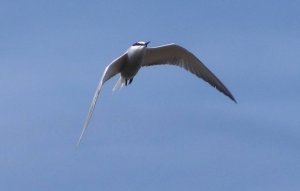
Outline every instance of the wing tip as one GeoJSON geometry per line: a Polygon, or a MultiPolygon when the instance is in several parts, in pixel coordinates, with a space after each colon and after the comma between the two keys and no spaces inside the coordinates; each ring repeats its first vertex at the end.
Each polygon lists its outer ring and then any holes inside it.
{"type": "Polygon", "coordinates": [[[227,96],[228,96],[231,100],[237,104],[237,102],[233,95],[228,91],[229,92],[224,93],[226,92],[222,92],[227,96]]]}
{"type": "Polygon", "coordinates": [[[230,98],[236,105],[238,103],[234,97],[232,95],[230,98]]]}
{"type": "Polygon", "coordinates": [[[79,138],[76,145],[78,148],[79,146],[82,141],[83,136],[87,127],[85,124],[82,130],[79,138]]]}

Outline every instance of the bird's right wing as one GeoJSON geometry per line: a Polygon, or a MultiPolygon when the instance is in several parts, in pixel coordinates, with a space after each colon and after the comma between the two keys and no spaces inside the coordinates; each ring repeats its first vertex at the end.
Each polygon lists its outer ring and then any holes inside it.
{"type": "Polygon", "coordinates": [[[161,46],[152,48],[147,48],[143,63],[143,66],[148,66],[165,64],[169,64],[179,66],[194,74],[198,77],[201,78],[220,91],[231,99],[236,102],[234,97],[221,81],[194,55],[190,52],[184,48],[178,45],[174,44],[169,44],[161,46]]]}
{"type": "Polygon", "coordinates": [[[121,56],[113,61],[113,62],[106,67],[104,71],[100,81],[97,87],[91,104],[89,110],[87,117],[81,132],[77,145],[79,145],[82,139],[84,133],[89,124],[90,121],[97,102],[97,100],[103,84],[108,80],[114,76],[119,73],[123,63],[126,62],[127,56],[127,54],[126,53],[121,56]]]}

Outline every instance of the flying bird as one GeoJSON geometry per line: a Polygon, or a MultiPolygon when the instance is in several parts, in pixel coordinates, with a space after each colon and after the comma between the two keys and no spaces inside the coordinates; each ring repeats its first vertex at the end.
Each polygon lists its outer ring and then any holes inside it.
{"type": "Polygon", "coordinates": [[[104,71],[101,79],[96,89],[96,91],[89,109],[89,111],[77,144],[78,146],[82,139],[84,133],[89,124],[95,108],[98,97],[104,83],[114,76],[120,73],[120,77],[113,89],[113,91],[128,85],[132,83],[134,77],[142,67],[149,66],[166,64],[175,65],[181,67],[207,82],[235,102],[237,102],[230,92],[220,80],[199,60],[196,56],[186,49],[178,45],[174,44],[168,44],[156,47],[151,48],[147,47],[150,41],[146,42],[139,41],[135,43],[122,55],[113,61],[106,67],[104,71]]]}

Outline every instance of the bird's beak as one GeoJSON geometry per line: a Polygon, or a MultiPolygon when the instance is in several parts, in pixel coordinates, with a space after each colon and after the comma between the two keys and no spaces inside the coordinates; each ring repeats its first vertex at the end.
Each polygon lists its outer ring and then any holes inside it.
{"type": "Polygon", "coordinates": [[[149,41],[145,43],[146,45],[146,46],[151,42],[149,41]]]}

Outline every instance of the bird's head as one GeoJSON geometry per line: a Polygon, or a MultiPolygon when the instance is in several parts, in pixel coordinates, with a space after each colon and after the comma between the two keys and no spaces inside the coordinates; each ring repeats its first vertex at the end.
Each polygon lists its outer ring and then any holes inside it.
{"type": "Polygon", "coordinates": [[[151,41],[146,42],[140,41],[135,43],[131,46],[142,46],[147,47],[147,46],[150,42],[151,41]]]}

